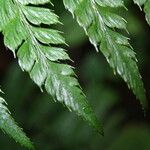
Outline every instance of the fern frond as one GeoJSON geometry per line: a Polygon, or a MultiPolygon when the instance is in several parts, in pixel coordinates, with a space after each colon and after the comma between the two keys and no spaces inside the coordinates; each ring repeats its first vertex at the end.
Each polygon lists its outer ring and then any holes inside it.
{"type": "Polygon", "coordinates": [[[128,87],[132,89],[134,94],[135,94],[140,101],[144,109],[145,107],[146,109],[147,103],[144,88],[142,83],[141,78],[136,62],[135,52],[133,50],[128,41],[128,38],[122,35],[116,30],[121,29],[125,29],[126,31],[126,21],[120,16],[115,13],[114,12],[115,8],[120,7],[124,7],[124,4],[122,0],[63,0],[66,8],[67,9],[75,16],[79,24],[83,27],[91,42],[95,47],[97,51],[101,50],[110,65],[113,69],[115,73],[117,72],[124,80],[128,85],[128,87]]]}
{"type": "MultiPolygon", "coordinates": [[[[5,100],[0,96],[0,129],[4,131],[4,133],[6,133],[11,137],[17,142],[18,142],[22,145],[30,149],[34,149],[34,148],[31,142],[30,141],[30,140],[25,134],[23,131],[17,124],[11,116],[10,112],[6,106],[7,104],[5,100]]],[[[2,93],[1,89],[0,92],[1,93],[2,93]]]]}
{"type": "Polygon", "coordinates": [[[50,0],[1,0],[0,6],[0,10],[1,22],[0,27],[3,33],[4,37],[4,43],[9,49],[13,51],[14,55],[18,54],[17,55],[20,67],[25,71],[29,72],[30,76],[35,83],[41,88],[41,90],[45,89],[54,99],[66,105],[70,109],[68,110],[74,111],[79,115],[86,120],[97,130],[103,135],[103,131],[93,111],[86,100],[86,98],[82,91],[78,82],[75,76],[76,76],[71,66],[61,63],[65,60],[70,60],[69,56],[63,48],[57,47],[61,44],[65,44],[65,41],[60,32],[54,29],[51,29],[50,26],[59,23],[58,17],[54,12],[43,5],[44,4],[50,4],[50,0]]]}
{"type": "Polygon", "coordinates": [[[144,11],[146,15],[146,20],[150,26],[150,0],[133,0],[135,4],[136,3],[141,9],[142,10],[141,6],[144,6],[144,11]]]}

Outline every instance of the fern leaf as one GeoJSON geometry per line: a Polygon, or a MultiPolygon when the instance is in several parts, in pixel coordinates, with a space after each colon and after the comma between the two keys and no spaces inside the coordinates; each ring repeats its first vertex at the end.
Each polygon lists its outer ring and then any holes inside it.
{"type": "Polygon", "coordinates": [[[150,0],[133,0],[135,4],[136,3],[141,9],[141,6],[145,5],[144,6],[144,11],[146,15],[146,20],[150,26],[150,0]]]}
{"type": "MultiPolygon", "coordinates": [[[[28,137],[27,137],[20,127],[19,128],[17,124],[11,116],[9,111],[7,107],[6,108],[6,104],[7,104],[5,100],[0,96],[0,129],[2,130],[15,140],[15,141],[20,143],[22,145],[30,149],[34,149],[34,148],[28,137]]],[[[0,92],[2,93],[1,89],[0,92]]]]}
{"type": "Polygon", "coordinates": [[[126,21],[120,16],[115,13],[114,12],[115,8],[120,7],[124,7],[124,4],[122,0],[63,0],[66,8],[67,9],[75,16],[79,24],[83,27],[91,42],[95,47],[97,51],[101,50],[110,65],[113,69],[115,73],[117,72],[124,80],[128,85],[128,87],[132,89],[134,93],[140,101],[141,105],[142,103],[143,108],[146,108],[147,104],[145,93],[143,85],[139,71],[136,63],[136,59],[135,54],[128,41],[128,38],[122,35],[115,30],[118,29],[125,29],[126,31],[126,21]]]}
{"type": "Polygon", "coordinates": [[[86,98],[81,89],[74,72],[71,66],[62,63],[62,61],[70,59],[66,52],[63,48],[57,47],[61,44],[65,44],[65,41],[60,32],[54,29],[50,29],[50,25],[60,23],[56,14],[51,10],[43,6],[44,3],[50,4],[50,0],[1,0],[0,10],[1,22],[0,27],[3,33],[4,37],[4,42],[7,47],[13,52],[15,56],[17,55],[20,67],[25,71],[29,72],[30,76],[35,83],[43,90],[44,88],[52,96],[54,100],[58,101],[66,105],[69,109],[74,111],[80,116],[84,119],[88,121],[90,125],[91,125],[102,134],[104,133],[93,111],[86,100],[86,98]],[[8,3],[9,3],[8,7],[3,7],[8,3]]]}

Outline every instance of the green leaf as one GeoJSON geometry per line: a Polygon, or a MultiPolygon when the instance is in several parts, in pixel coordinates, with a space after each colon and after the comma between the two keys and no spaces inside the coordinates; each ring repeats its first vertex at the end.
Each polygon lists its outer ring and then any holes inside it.
{"type": "Polygon", "coordinates": [[[23,27],[23,25],[19,19],[18,17],[15,18],[10,21],[12,22],[10,22],[5,26],[3,30],[3,34],[5,35],[4,37],[4,41],[5,45],[15,53],[15,50],[19,47],[26,36],[26,32],[23,27]]]}
{"type": "Polygon", "coordinates": [[[134,2],[135,3],[141,8],[142,5],[144,5],[144,11],[146,15],[144,16],[146,16],[146,20],[150,26],[150,0],[133,0],[134,2]]]}
{"type": "Polygon", "coordinates": [[[6,1],[1,0],[0,3],[0,21],[1,19],[0,24],[0,31],[2,31],[3,27],[8,24],[11,20],[12,19],[13,19],[15,15],[15,11],[14,7],[13,2],[9,0],[4,0],[6,1]]]}
{"type": "Polygon", "coordinates": [[[18,3],[19,1],[19,3],[24,5],[31,4],[37,5],[41,4],[45,4],[50,2],[50,0],[17,0],[18,3]]]}
{"type": "MultiPolygon", "coordinates": [[[[0,96],[0,129],[6,133],[11,137],[17,142],[18,142],[22,145],[30,149],[34,149],[34,148],[30,140],[23,131],[17,124],[11,116],[10,112],[6,106],[7,104],[5,100],[0,96]]],[[[0,91],[1,93],[1,89],[0,91]]]]}
{"type": "Polygon", "coordinates": [[[136,95],[143,107],[143,108],[147,108],[147,103],[146,99],[145,92],[139,71],[136,62],[136,58],[132,48],[129,43],[127,38],[117,32],[119,28],[120,29],[125,29],[126,31],[126,21],[121,17],[115,13],[114,12],[117,7],[125,7],[123,1],[121,0],[71,0],[73,1],[67,0],[63,0],[66,8],[67,9],[75,16],[79,24],[79,25],[83,27],[91,42],[95,47],[97,51],[101,51],[103,53],[111,67],[113,68],[114,72],[114,73],[118,73],[124,80],[128,85],[128,87],[132,89],[133,93],[136,95]]]}
{"type": "Polygon", "coordinates": [[[144,10],[146,14],[146,19],[149,25],[150,25],[150,1],[149,0],[145,3],[145,7],[144,10]]]}
{"type": "MultiPolygon", "coordinates": [[[[74,111],[85,120],[88,121],[91,126],[96,129],[99,133],[103,134],[103,130],[93,111],[89,105],[83,92],[77,80],[74,72],[72,67],[66,64],[63,64],[62,61],[66,60],[70,60],[69,56],[63,48],[60,48],[60,44],[66,44],[61,32],[50,28],[50,25],[53,24],[60,23],[57,16],[49,9],[44,6],[45,3],[50,4],[50,0],[13,0],[13,3],[10,3],[11,11],[15,10],[13,15],[10,19],[9,17],[7,12],[9,8],[6,7],[3,15],[7,18],[9,18],[7,22],[1,16],[1,22],[4,22],[2,30],[4,37],[4,43],[9,49],[13,51],[14,55],[17,55],[19,64],[22,69],[28,72],[32,80],[39,86],[41,90],[45,90],[52,96],[55,101],[59,101],[67,106],[69,110],[74,111]]],[[[8,1],[2,0],[4,5],[8,1]]]]}
{"type": "Polygon", "coordinates": [[[134,2],[135,3],[140,6],[141,6],[148,0],[133,0],[134,2]]]}
{"type": "Polygon", "coordinates": [[[107,7],[105,6],[114,7],[120,7],[124,6],[124,4],[123,0],[95,0],[95,2],[97,2],[100,6],[107,7]]]}
{"type": "Polygon", "coordinates": [[[29,6],[25,6],[24,9],[24,11],[25,15],[30,22],[36,25],[39,25],[43,23],[44,24],[50,25],[51,24],[55,24],[59,22],[58,20],[58,16],[49,9],[45,8],[33,7],[29,6]]]}
{"type": "Polygon", "coordinates": [[[33,27],[32,30],[33,33],[37,39],[41,42],[45,44],[65,44],[65,42],[64,38],[60,35],[59,31],[51,29],[41,28],[37,28],[33,27]]]}

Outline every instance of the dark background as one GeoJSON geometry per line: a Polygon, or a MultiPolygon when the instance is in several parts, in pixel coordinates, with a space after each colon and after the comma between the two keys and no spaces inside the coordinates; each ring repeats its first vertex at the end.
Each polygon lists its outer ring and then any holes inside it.
{"type": "MultiPolygon", "coordinates": [[[[56,11],[64,25],[58,26],[56,27],[63,32],[67,42],[71,46],[66,49],[74,61],[72,65],[76,67],[76,72],[79,78],[79,80],[87,96],[89,102],[95,111],[97,116],[104,123],[105,136],[101,137],[96,133],[83,121],[73,113],[70,113],[65,107],[58,103],[56,103],[45,93],[41,93],[39,88],[32,82],[27,73],[22,72],[12,54],[3,44],[3,36],[0,34],[0,47],[1,51],[0,56],[0,79],[3,91],[6,93],[4,96],[8,103],[9,108],[12,113],[12,115],[19,124],[33,141],[37,150],[87,150],[150,150],[150,114],[149,109],[145,117],[138,101],[119,76],[114,76],[113,72],[107,63],[104,57],[101,53],[97,53],[94,48],[89,42],[83,31],[69,13],[65,10],[61,1],[54,1],[56,11]]],[[[149,101],[150,97],[150,29],[145,20],[144,14],[137,6],[132,3],[127,1],[127,5],[128,11],[122,10],[118,10],[120,14],[125,17],[128,22],[128,29],[130,33],[130,41],[136,52],[139,61],[138,64],[144,83],[147,93],[146,92],[149,101]]],[[[25,148],[21,147],[6,135],[0,132],[0,150],[24,150],[25,148]]]]}

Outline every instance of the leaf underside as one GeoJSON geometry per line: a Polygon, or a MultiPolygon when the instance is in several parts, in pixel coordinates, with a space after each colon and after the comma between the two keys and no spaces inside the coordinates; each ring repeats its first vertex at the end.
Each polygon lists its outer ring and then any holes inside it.
{"type": "MultiPolygon", "coordinates": [[[[11,116],[10,112],[6,106],[7,104],[5,100],[0,96],[0,129],[6,133],[11,137],[17,142],[18,142],[22,145],[30,149],[34,149],[34,148],[31,142],[30,141],[30,140],[25,134],[23,131],[17,124],[11,116]]],[[[0,92],[1,93],[2,93],[1,89],[0,92]]]]}
{"type": "Polygon", "coordinates": [[[4,43],[14,54],[14,56],[17,56],[19,64],[22,69],[23,70],[28,72],[31,78],[42,90],[44,89],[52,96],[55,101],[59,101],[67,106],[69,110],[74,111],[85,120],[100,133],[103,134],[102,128],[93,111],[86,100],[86,98],[77,80],[74,72],[72,67],[61,62],[65,60],[70,60],[69,56],[64,49],[59,47],[61,45],[66,45],[65,41],[60,32],[54,29],[51,29],[51,25],[59,24],[58,16],[51,10],[47,8],[44,4],[51,5],[50,0],[0,0],[0,29],[4,36],[4,43]]]}
{"type": "Polygon", "coordinates": [[[117,33],[118,29],[128,30],[126,28],[126,22],[122,17],[115,13],[113,11],[120,7],[125,7],[123,1],[121,0],[63,0],[65,6],[75,17],[79,24],[79,25],[83,27],[90,40],[90,41],[95,47],[97,51],[101,51],[103,53],[111,67],[113,68],[114,72],[114,73],[118,73],[124,80],[127,84],[129,88],[130,88],[140,101],[144,110],[147,106],[147,102],[146,99],[145,92],[139,71],[136,63],[137,59],[136,58],[135,53],[132,48],[128,41],[129,39],[118,32],[117,33]]]}

